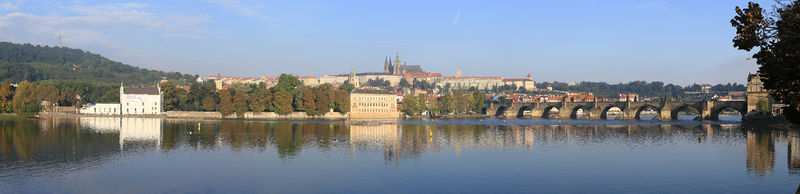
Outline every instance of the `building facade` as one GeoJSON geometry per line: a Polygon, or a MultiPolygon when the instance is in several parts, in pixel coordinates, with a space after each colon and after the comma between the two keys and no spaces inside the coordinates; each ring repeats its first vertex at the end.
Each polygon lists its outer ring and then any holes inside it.
{"type": "Polygon", "coordinates": [[[449,85],[451,89],[462,90],[467,90],[473,87],[480,90],[488,90],[503,86],[503,77],[445,77],[441,82],[437,84],[439,86],[443,88],[447,87],[449,85]]]}
{"type": "Polygon", "coordinates": [[[531,74],[527,74],[526,78],[520,78],[504,79],[502,83],[506,86],[513,86],[518,87],[514,89],[524,89],[528,91],[531,91],[536,90],[535,82],[533,80],[531,74]]]}
{"type": "Polygon", "coordinates": [[[350,119],[398,119],[399,115],[397,103],[397,96],[388,91],[380,90],[354,89],[350,94],[351,101],[350,119]]]}
{"type": "Polygon", "coordinates": [[[162,94],[159,86],[137,87],[128,87],[120,86],[120,110],[122,115],[157,115],[162,113],[162,94]]]}
{"type": "Polygon", "coordinates": [[[120,104],[114,103],[96,103],[85,106],[80,109],[80,113],[83,114],[88,114],[107,115],[119,115],[121,114],[120,109],[120,104]]]}
{"type": "Polygon", "coordinates": [[[760,75],[756,74],[749,74],[746,93],[747,111],[748,114],[753,113],[758,113],[758,102],[763,99],[767,101],[770,110],[770,114],[774,115],[778,115],[782,114],[782,109],[785,105],[778,103],[769,95],[769,91],[764,88],[764,84],[761,79],[760,75]]]}

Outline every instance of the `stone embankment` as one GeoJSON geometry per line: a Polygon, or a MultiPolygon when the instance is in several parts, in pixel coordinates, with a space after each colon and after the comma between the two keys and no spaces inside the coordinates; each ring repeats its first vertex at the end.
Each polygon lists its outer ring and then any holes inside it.
{"type": "MultiPolygon", "coordinates": [[[[349,113],[342,114],[338,112],[329,112],[320,116],[309,116],[304,112],[295,112],[283,115],[272,112],[246,112],[241,119],[258,120],[305,120],[309,119],[330,120],[347,120],[349,117],[349,113]]],[[[220,112],[211,112],[189,111],[169,111],[164,114],[168,118],[178,118],[201,119],[238,119],[235,113],[224,117],[220,112]]]]}

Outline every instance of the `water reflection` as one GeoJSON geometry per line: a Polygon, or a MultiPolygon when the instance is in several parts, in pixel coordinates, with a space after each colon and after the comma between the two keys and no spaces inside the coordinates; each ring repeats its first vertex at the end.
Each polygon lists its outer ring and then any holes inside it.
{"type": "MultiPolygon", "coordinates": [[[[382,157],[385,165],[407,168],[408,160],[451,153],[457,157],[470,153],[522,152],[557,153],[564,152],[591,155],[596,159],[643,160],[642,162],[654,162],[628,154],[603,156],[598,157],[592,152],[638,151],[642,154],[650,154],[672,149],[700,149],[717,148],[732,149],[736,156],[736,171],[755,177],[769,177],[788,169],[789,174],[800,175],[800,133],[796,131],[780,132],[747,131],[735,124],[701,125],[440,125],[394,124],[354,125],[337,122],[273,122],[168,120],[153,118],[83,117],[79,118],[54,118],[35,121],[0,121],[0,180],[13,179],[18,170],[23,169],[27,172],[44,174],[66,170],[90,169],[109,160],[117,160],[119,155],[155,152],[164,153],[201,150],[213,153],[236,152],[259,155],[274,154],[283,161],[290,162],[303,159],[297,157],[302,155],[323,160],[329,155],[373,156],[382,157]],[[774,165],[783,163],[782,146],[787,148],[786,169],[774,165]]],[[[688,162],[704,155],[682,158],[688,162]]],[[[557,158],[565,156],[549,154],[557,158]]]]}

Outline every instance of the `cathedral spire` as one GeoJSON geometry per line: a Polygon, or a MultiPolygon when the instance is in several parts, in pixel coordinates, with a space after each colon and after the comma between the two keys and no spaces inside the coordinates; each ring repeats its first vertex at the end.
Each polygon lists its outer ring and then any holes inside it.
{"type": "Polygon", "coordinates": [[[386,56],[385,59],[384,67],[383,72],[386,73],[390,73],[390,62],[388,56],[386,56]]]}

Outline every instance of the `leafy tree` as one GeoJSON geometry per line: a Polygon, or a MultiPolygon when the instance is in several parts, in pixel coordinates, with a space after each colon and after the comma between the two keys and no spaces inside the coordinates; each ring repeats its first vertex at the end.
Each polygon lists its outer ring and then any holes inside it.
{"type": "Polygon", "coordinates": [[[344,114],[350,111],[350,97],[349,90],[339,90],[334,94],[336,95],[335,102],[335,110],[341,113],[344,114]]]}
{"type": "Polygon", "coordinates": [[[344,84],[343,84],[338,88],[341,90],[343,90],[349,92],[353,90],[355,88],[354,85],[346,83],[344,84]]]}
{"type": "Polygon", "coordinates": [[[14,93],[14,97],[12,99],[12,105],[15,111],[18,115],[25,116],[29,116],[38,113],[40,109],[40,105],[41,99],[36,96],[35,92],[37,84],[26,81],[24,81],[19,84],[14,93]]]}
{"type": "Polygon", "coordinates": [[[179,100],[177,88],[170,82],[164,82],[160,84],[160,86],[162,94],[164,110],[166,111],[175,110],[179,110],[180,100],[179,100]]]}
{"type": "Polygon", "coordinates": [[[302,94],[302,98],[299,103],[304,107],[309,107],[305,110],[307,115],[312,116],[316,115],[316,99],[317,97],[315,91],[312,89],[304,89],[302,94]]]}
{"type": "Polygon", "coordinates": [[[473,99],[472,110],[473,111],[477,113],[483,113],[483,109],[485,106],[485,101],[487,98],[486,94],[477,90],[474,90],[472,94],[473,99]]]}
{"type": "Polygon", "coordinates": [[[407,80],[403,78],[403,79],[400,80],[399,85],[402,88],[406,88],[411,87],[411,85],[407,80]]]}
{"type": "Polygon", "coordinates": [[[201,102],[204,98],[207,92],[204,92],[202,87],[201,86],[201,85],[196,82],[192,82],[188,94],[188,99],[191,105],[191,110],[200,110],[202,105],[202,102],[201,102]]]}
{"type": "Polygon", "coordinates": [[[425,98],[426,102],[426,106],[429,113],[440,113],[441,108],[441,104],[439,99],[435,97],[431,97],[433,98],[425,98]]]}
{"type": "Polygon", "coordinates": [[[315,91],[315,103],[316,107],[315,108],[315,112],[317,115],[321,115],[327,113],[330,109],[335,107],[336,106],[332,103],[334,102],[335,94],[333,90],[331,90],[331,88],[329,84],[325,84],[318,86],[315,91]]]}
{"type": "Polygon", "coordinates": [[[222,115],[226,116],[230,115],[235,112],[235,106],[233,100],[233,96],[232,96],[230,91],[228,90],[222,90],[224,91],[220,91],[220,101],[219,106],[220,106],[219,110],[222,115]]]}
{"type": "Polygon", "coordinates": [[[275,109],[274,109],[276,113],[281,114],[288,114],[292,112],[293,111],[292,104],[292,96],[289,91],[283,90],[278,90],[278,91],[274,93],[273,105],[275,109]]]}
{"type": "Polygon", "coordinates": [[[296,77],[291,75],[285,74],[281,74],[280,78],[279,76],[279,81],[273,89],[276,91],[280,91],[281,90],[286,91],[293,96],[296,92],[296,87],[302,85],[301,81],[296,77]]]}
{"type": "Polygon", "coordinates": [[[249,97],[246,92],[242,89],[235,89],[234,92],[233,101],[234,109],[238,118],[243,118],[245,113],[249,110],[248,105],[248,99],[249,97]]]}
{"type": "Polygon", "coordinates": [[[99,102],[110,103],[119,103],[120,101],[119,91],[111,90],[109,90],[103,95],[99,102]]]}
{"type": "Polygon", "coordinates": [[[768,101],[765,99],[763,98],[758,100],[757,106],[756,108],[758,112],[763,113],[767,113],[771,112],[768,101]]]}
{"type": "Polygon", "coordinates": [[[0,112],[2,112],[6,113],[13,112],[13,108],[11,105],[11,101],[14,94],[12,88],[12,86],[8,83],[3,83],[0,87],[0,112]]]}
{"type": "Polygon", "coordinates": [[[401,109],[405,114],[410,115],[417,115],[421,113],[424,109],[425,108],[423,102],[424,96],[420,96],[408,95],[403,99],[403,101],[401,105],[401,109]]]}
{"type": "Polygon", "coordinates": [[[733,46],[741,50],[749,51],[755,48],[759,49],[753,56],[760,66],[759,71],[764,83],[764,88],[770,90],[770,95],[788,107],[784,107],[784,116],[794,123],[800,123],[800,54],[800,8],[800,2],[795,0],[790,2],[778,2],[776,9],[765,17],[763,10],[758,3],[749,2],[747,8],[743,9],[735,7],[736,15],[731,21],[732,26],[736,29],[736,35],[733,39],[733,46]]]}
{"type": "Polygon", "coordinates": [[[267,106],[269,99],[267,98],[271,98],[270,92],[267,88],[261,87],[253,92],[248,101],[250,110],[254,111],[255,112],[263,112],[267,111],[267,106]]]}
{"type": "Polygon", "coordinates": [[[202,106],[203,110],[208,111],[216,111],[217,109],[217,100],[215,96],[216,95],[208,95],[203,99],[202,104],[202,106]]]}
{"type": "Polygon", "coordinates": [[[309,102],[306,102],[304,96],[307,94],[313,95],[309,98],[311,98],[312,104],[314,98],[312,89],[308,87],[303,86],[299,86],[298,88],[297,86],[297,92],[293,97],[293,106],[295,111],[306,111],[308,114],[308,109],[313,109],[316,107],[314,106],[307,106],[305,105],[309,102]]]}
{"type": "Polygon", "coordinates": [[[455,97],[452,92],[448,91],[442,96],[442,105],[441,112],[444,113],[452,113],[454,110],[455,112],[455,97]]]}

